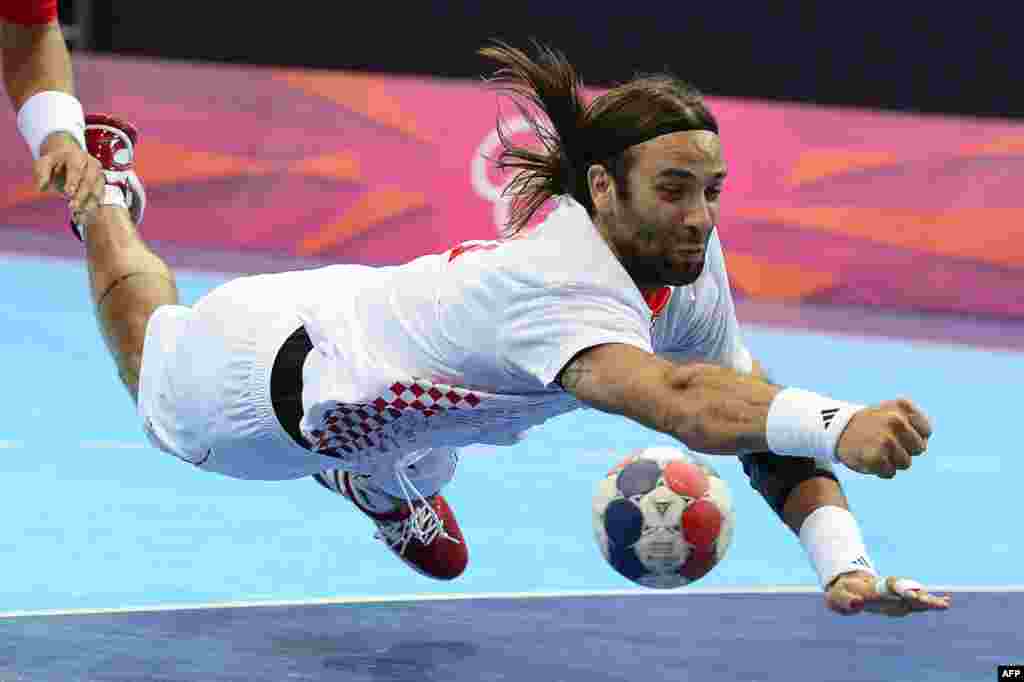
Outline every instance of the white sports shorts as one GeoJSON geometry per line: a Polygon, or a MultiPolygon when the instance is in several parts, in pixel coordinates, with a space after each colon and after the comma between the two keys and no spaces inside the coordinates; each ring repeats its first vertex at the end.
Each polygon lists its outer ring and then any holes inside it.
{"type": "MultiPolygon", "coordinates": [[[[152,314],[147,326],[140,375],[138,409],[146,435],[155,446],[201,469],[240,479],[269,480],[293,479],[340,467],[339,460],[318,454],[297,444],[285,430],[273,410],[270,393],[271,369],[282,344],[301,324],[294,307],[303,272],[243,277],[219,286],[191,306],[163,305],[152,314]]],[[[416,462],[415,473],[407,472],[418,490],[428,497],[452,479],[458,456],[453,448],[436,448],[416,462]]],[[[383,454],[380,469],[374,475],[374,484],[395,496],[403,495],[391,460],[383,454]]]]}

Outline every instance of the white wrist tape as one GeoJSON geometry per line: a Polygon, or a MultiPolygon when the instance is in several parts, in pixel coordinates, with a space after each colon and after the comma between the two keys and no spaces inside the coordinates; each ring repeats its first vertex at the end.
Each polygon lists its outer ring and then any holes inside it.
{"type": "Polygon", "coordinates": [[[769,449],[777,455],[800,457],[813,457],[821,461],[836,462],[836,446],[842,433],[855,413],[865,406],[842,402],[812,392],[794,388],[786,388],[777,394],[769,408],[766,433],[769,449]]]}
{"type": "Polygon", "coordinates": [[[45,91],[36,94],[29,98],[18,111],[17,120],[18,128],[29,147],[35,160],[40,157],[40,148],[48,136],[55,132],[66,132],[73,136],[82,148],[86,149],[84,133],[85,128],[84,113],[81,103],[74,96],[58,91],[45,91]]]}
{"type": "Polygon", "coordinates": [[[847,510],[836,506],[828,505],[817,508],[806,517],[800,529],[800,540],[824,588],[838,575],[854,571],[864,571],[877,576],[877,572],[868,556],[859,526],[851,513],[847,510]]]}
{"type": "Polygon", "coordinates": [[[914,592],[923,590],[923,585],[916,581],[909,579],[893,579],[893,589],[890,589],[887,578],[880,576],[876,578],[875,586],[876,590],[883,599],[892,600],[899,600],[909,596],[914,592]]]}

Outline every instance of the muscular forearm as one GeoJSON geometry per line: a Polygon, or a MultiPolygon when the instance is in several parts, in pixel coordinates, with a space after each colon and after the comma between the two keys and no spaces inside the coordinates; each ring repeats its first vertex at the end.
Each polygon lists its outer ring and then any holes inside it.
{"type": "Polygon", "coordinates": [[[33,95],[41,91],[53,90],[73,94],[73,75],[70,58],[59,24],[55,21],[47,24],[27,26],[5,22],[1,22],[3,53],[3,73],[5,86],[12,105],[16,111],[33,95]]]}
{"type": "Polygon", "coordinates": [[[563,388],[591,407],[629,418],[650,428],[675,437],[691,449],[709,454],[731,455],[769,450],[766,432],[768,412],[773,399],[781,389],[755,377],[710,364],[678,364],[628,346],[608,344],[590,349],[574,358],[562,371],[558,379],[563,388]]]}
{"type": "Polygon", "coordinates": [[[908,400],[891,401],[872,408],[845,402],[794,387],[783,388],[753,376],[710,364],[677,364],[629,344],[608,343],[581,351],[564,367],[558,379],[564,388],[581,401],[604,411],[619,414],[674,437],[693,450],[711,454],[734,455],[766,451],[789,457],[809,457],[830,464],[839,460],[855,471],[891,478],[898,469],[910,468],[910,458],[923,452],[932,429],[926,417],[908,400]]]}
{"type": "Polygon", "coordinates": [[[781,389],[753,376],[743,375],[732,370],[711,365],[698,364],[678,367],[671,375],[669,386],[676,394],[670,419],[670,432],[690,448],[709,454],[737,454],[769,450],[766,433],[768,413],[774,398],[781,389]]]}

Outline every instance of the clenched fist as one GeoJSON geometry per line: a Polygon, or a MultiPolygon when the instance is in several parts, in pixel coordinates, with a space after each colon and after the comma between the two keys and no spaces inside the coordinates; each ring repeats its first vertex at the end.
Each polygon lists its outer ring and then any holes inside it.
{"type": "Polygon", "coordinates": [[[928,418],[909,400],[901,399],[887,402],[857,412],[850,421],[837,443],[837,456],[842,463],[856,472],[875,475],[887,479],[894,477],[897,471],[909,469],[913,458],[925,452],[932,428],[928,418]]]}

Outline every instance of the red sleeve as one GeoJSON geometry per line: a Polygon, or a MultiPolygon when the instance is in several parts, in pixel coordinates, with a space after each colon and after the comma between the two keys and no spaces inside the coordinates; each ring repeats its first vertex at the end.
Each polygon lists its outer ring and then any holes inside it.
{"type": "Polygon", "coordinates": [[[58,18],[57,0],[0,0],[0,18],[7,22],[25,25],[36,25],[50,23],[58,18]]]}

